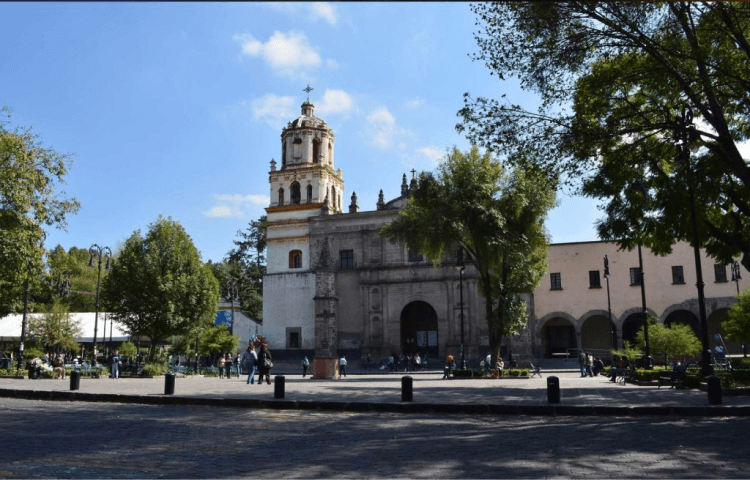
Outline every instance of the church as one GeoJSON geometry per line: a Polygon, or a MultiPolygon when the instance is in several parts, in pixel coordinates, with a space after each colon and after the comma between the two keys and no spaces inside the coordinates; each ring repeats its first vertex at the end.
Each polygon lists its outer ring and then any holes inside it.
{"type": "MultiPolygon", "coordinates": [[[[325,121],[314,115],[314,105],[308,100],[301,105],[301,115],[281,130],[281,162],[270,161],[270,204],[267,208],[267,270],[263,280],[263,332],[276,359],[298,360],[305,356],[313,359],[313,374],[318,377],[337,377],[340,356],[356,364],[368,358],[377,363],[390,355],[418,353],[439,364],[449,352],[457,356],[463,347],[467,359],[478,359],[488,353],[489,341],[478,277],[471,264],[462,269],[455,258],[445,258],[438,268],[421,255],[402,244],[391,242],[379,236],[378,229],[396,218],[416,186],[416,180],[401,176],[401,196],[386,202],[381,191],[373,210],[361,209],[355,192],[346,198],[343,170],[335,167],[335,134],[325,121]]],[[[619,250],[613,242],[582,242],[550,245],[548,277],[526,298],[530,322],[519,336],[503,340],[502,352],[533,359],[564,355],[578,348],[603,352],[633,338],[643,322],[643,297],[647,297],[645,311],[663,323],[682,322],[700,330],[695,280],[690,280],[692,247],[678,243],[670,256],[658,257],[645,250],[641,277],[638,253],[619,250]],[[606,254],[612,271],[602,282],[603,259],[606,254]]],[[[748,282],[733,265],[718,265],[702,251],[703,271],[712,278],[704,278],[709,331],[712,339],[721,337],[720,324],[741,288],[747,288],[748,282]]],[[[731,353],[740,347],[727,343],[731,353]]]]}

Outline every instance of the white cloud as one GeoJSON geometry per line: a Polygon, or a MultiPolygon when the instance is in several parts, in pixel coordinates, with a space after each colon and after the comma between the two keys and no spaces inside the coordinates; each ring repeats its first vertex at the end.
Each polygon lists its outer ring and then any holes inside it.
{"type": "Polygon", "coordinates": [[[344,90],[326,90],[321,101],[316,104],[316,113],[320,113],[321,115],[332,114],[348,114],[354,109],[355,105],[353,98],[344,90]]]}
{"type": "Polygon", "coordinates": [[[234,40],[241,44],[243,54],[253,57],[261,57],[277,73],[284,76],[296,76],[311,68],[317,68],[322,62],[320,55],[309,43],[307,38],[303,33],[292,31],[287,33],[275,31],[266,43],[261,42],[249,34],[235,35],[234,40]]]}
{"type": "Polygon", "coordinates": [[[435,147],[429,146],[418,148],[418,152],[429,159],[433,164],[437,165],[441,159],[444,155],[443,151],[435,147]]]}
{"type": "Polygon", "coordinates": [[[334,70],[339,68],[338,62],[332,59],[326,59],[326,66],[331,69],[335,69],[334,70]]]}
{"type": "Polygon", "coordinates": [[[411,109],[415,109],[420,107],[424,105],[425,101],[420,97],[415,97],[415,98],[407,100],[405,103],[406,106],[411,109]]]}
{"type": "Polygon", "coordinates": [[[214,205],[208,210],[203,211],[204,216],[211,218],[236,218],[241,219],[248,218],[249,214],[248,210],[255,210],[251,207],[266,206],[270,204],[270,200],[268,196],[264,195],[218,194],[214,196],[214,205]]]}
{"type": "Polygon", "coordinates": [[[273,128],[279,128],[284,125],[290,120],[296,117],[298,100],[291,96],[278,96],[274,94],[268,94],[251,102],[252,119],[257,120],[263,120],[273,128]]]}
{"type": "Polygon", "coordinates": [[[395,118],[386,107],[379,107],[367,116],[366,129],[363,134],[370,137],[370,144],[382,150],[388,150],[398,138],[410,134],[408,130],[402,128],[397,125],[395,118]]]}
{"type": "Polygon", "coordinates": [[[750,141],[746,141],[746,142],[739,143],[737,146],[740,153],[743,159],[747,160],[745,161],[750,161],[750,141]]]}
{"type": "Polygon", "coordinates": [[[336,7],[331,4],[327,2],[315,2],[310,4],[311,11],[313,20],[319,18],[324,20],[331,25],[335,26],[338,20],[338,16],[336,7]]]}

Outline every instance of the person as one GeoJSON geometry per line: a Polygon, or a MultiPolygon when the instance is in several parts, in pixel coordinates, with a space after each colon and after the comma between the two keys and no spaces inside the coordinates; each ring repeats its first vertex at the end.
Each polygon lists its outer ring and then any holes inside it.
{"type": "Polygon", "coordinates": [[[347,361],[345,357],[346,356],[342,356],[340,360],[340,372],[342,376],[346,377],[346,371],[347,361]]]}
{"type": "Polygon", "coordinates": [[[517,363],[512,353],[509,353],[508,356],[509,369],[512,370],[516,368],[517,367],[517,363]]]}
{"type": "Polygon", "coordinates": [[[585,363],[586,363],[586,355],[585,353],[582,349],[579,353],[578,358],[579,367],[581,372],[581,377],[585,377],[587,375],[585,363]]]}
{"type": "Polygon", "coordinates": [[[115,379],[119,378],[119,368],[121,360],[120,356],[117,349],[115,349],[112,354],[110,358],[110,366],[111,378],[115,379]]]}
{"type": "Polygon", "coordinates": [[[305,356],[302,361],[302,364],[303,378],[305,378],[309,365],[309,361],[307,357],[305,356]]]}
{"type": "Polygon", "coordinates": [[[453,373],[453,371],[456,367],[455,358],[452,354],[448,354],[446,357],[444,371],[444,375],[441,379],[447,379],[451,377],[453,373]]]}
{"type": "Polygon", "coordinates": [[[488,372],[489,373],[491,369],[491,353],[488,353],[485,359],[485,366],[486,372],[488,372]]]}
{"type": "Polygon", "coordinates": [[[260,349],[258,356],[258,384],[262,384],[263,378],[265,375],[267,384],[271,384],[270,379],[270,370],[273,366],[271,353],[268,348],[267,343],[262,343],[260,349]]]}
{"type": "Polygon", "coordinates": [[[498,356],[495,369],[496,369],[499,378],[503,376],[504,363],[501,357],[502,356],[498,356]]]}
{"type": "Polygon", "coordinates": [[[598,376],[603,370],[604,364],[603,366],[603,361],[598,357],[594,357],[593,368],[593,374],[594,376],[598,376]]]}
{"type": "Polygon", "coordinates": [[[586,358],[586,369],[588,376],[593,377],[593,356],[589,353],[587,353],[586,358]]]}
{"type": "Polygon", "coordinates": [[[236,371],[236,374],[237,378],[240,378],[241,370],[240,366],[241,362],[241,355],[238,351],[234,359],[234,367],[236,371]]]}
{"type": "Polygon", "coordinates": [[[217,367],[218,367],[220,379],[224,378],[225,365],[226,361],[225,360],[225,356],[221,353],[217,362],[217,367]]]}
{"type": "Polygon", "coordinates": [[[248,375],[247,384],[255,384],[255,373],[258,357],[254,345],[251,341],[242,356],[242,364],[246,371],[248,375]]]}
{"type": "Polygon", "coordinates": [[[417,371],[421,370],[421,359],[419,353],[415,353],[414,358],[414,367],[415,371],[417,371]]]}
{"type": "Polygon", "coordinates": [[[225,356],[225,371],[227,379],[231,379],[231,370],[233,362],[231,355],[228,351],[225,356]]]}
{"type": "Polygon", "coordinates": [[[624,376],[627,369],[628,365],[627,357],[623,356],[618,359],[617,367],[613,367],[611,371],[611,382],[616,383],[617,381],[617,375],[624,376]]]}

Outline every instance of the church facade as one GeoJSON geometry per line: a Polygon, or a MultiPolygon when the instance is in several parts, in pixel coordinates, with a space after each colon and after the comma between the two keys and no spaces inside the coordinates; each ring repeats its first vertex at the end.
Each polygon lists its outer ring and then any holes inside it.
{"type": "MultiPolygon", "coordinates": [[[[449,353],[458,355],[463,341],[466,357],[473,360],[486,355],[489,344],[483,302],[478,289],[478,276],[469,264],[462,271],[454,258],[444,258],[439,268],[402,244],[390,242],[378,234],[379,228],[394,220],[416,186],[416,181],[401,177],[401,196],[386,202],[381,193],[372,210],[361,210],[355,192],[345,201],[343,171],[334,167],[335,135],[324,121],[314,116],[314,106],[307,100],[301,107],[301,114],[281,131],[281,162],[271,161],[269,176],[271,202],[267,210],[267,271],[263,281],[263,332],[276,358],[298,359],[305,355],[321,359],[320,376],[335,376],[336,359],[343,356],[356,363],[368,357],[377,362],[392,354],[419,353],[437,361],[449,353]]],[[[619,251],[616,245],[605,241],[550,245],[548,278],[527,298],[529,325],[519,336],[504,341],[503,351],[522,357],[550,357],[577,348],[604,351],[634,337],[643,320],[639,278],[632,275],[638,264],[637,252],[619,251]],[[607,305],[602,262],[606,254],[613,269],[610,288],[611,320],[607,305]]],[[[690,287],[691,247],[678,243],[672,256],[658,257],[644,252],[644,282],[647,287],[647,313],[662,322],[680,321],[695,326],[698,317],[694,279],[690,287]]],[[[719,325],[736,295],[735,288],[747,288],[747,279],[730,282],[726,266],[717,266],[703,253],[703,271],[717,276],[705,279],[710,332],[720,333],[719,325]]]]}

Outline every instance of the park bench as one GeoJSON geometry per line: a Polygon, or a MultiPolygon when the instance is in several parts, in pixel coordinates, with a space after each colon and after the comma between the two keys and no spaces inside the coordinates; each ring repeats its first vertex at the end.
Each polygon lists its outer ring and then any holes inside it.
{"type": "Polygon", "coordinates": [[[635,373],[636,367],[634,363],[632,363],[624,369],[616,369],[615,374],[615,382],[624,385],[628,382],[634,383],[635,379],[635,373]]]}
{"type": "Polygon", "coordinates": [[[541,373],[541,368],[536,366],[532,363],[530,363],[529,372],[530,370],[530,377],[533,379],[534,375],[538,375],[541,379],[542,378],[541,373]]]}
{"type": "Polygon", "coordinates": [[[687,369],[691,366],[700,365],[694,359],[682,365],[675,365],[669,375],[660,375],[658,389],[663,385],[669,384],[671,388],[681,388],[684,384],[687,369]]]}

